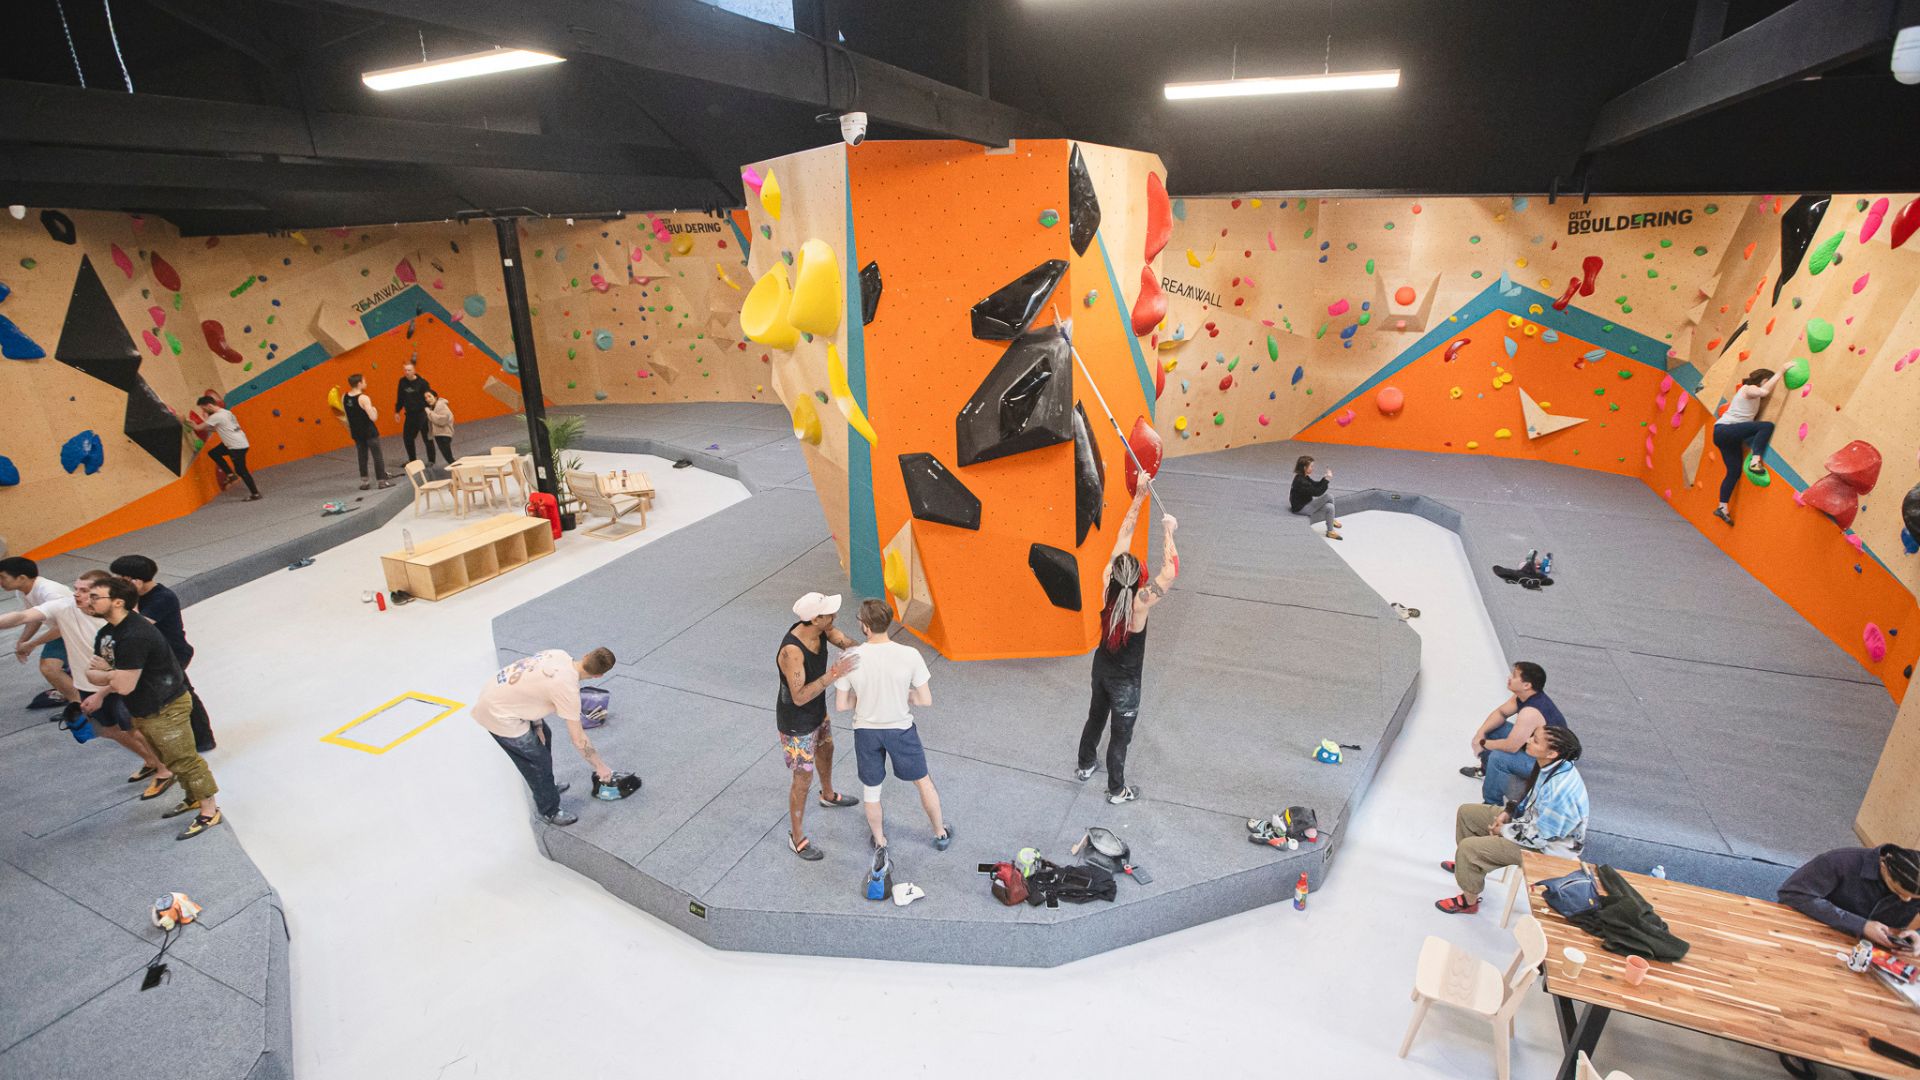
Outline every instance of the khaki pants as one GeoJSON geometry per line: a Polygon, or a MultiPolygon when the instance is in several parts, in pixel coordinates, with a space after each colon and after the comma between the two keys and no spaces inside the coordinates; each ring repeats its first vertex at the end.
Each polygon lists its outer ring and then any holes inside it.
{"type": "Polygon", "coordinates": [[[134,718],[134,725],[151,744],[156,755],[179,778],[187,801],[193,802],[217,793],[218,789],[208,765],[196,750],[191,723],[192,698],[190,693],[183,692],[153,715],[134,718]]]}
{"type": "Polygon", "coordinates": [[[1503,836],[1489,835],[1489,829],[1504,808],[1477,803],[1460,805],[1456,817],[1456,832],[1455,877],[1462,892],[1477,897],[1483,891],[1487,874],[1498,868],[1520,864],[1525,848],[1503,836]]]}

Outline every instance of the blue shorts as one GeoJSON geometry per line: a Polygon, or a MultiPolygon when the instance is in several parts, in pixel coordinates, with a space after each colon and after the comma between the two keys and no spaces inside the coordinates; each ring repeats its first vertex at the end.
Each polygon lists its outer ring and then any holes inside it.
{"type": "Polygon", "coordinates": [[[63,638],[56,637],[43,645],[40,656],[43,661],[50,659],[59,661],[65,666],[69,659],[63,638]]]}
{"type": "Polygon", "coordinates": [[[862,784],[868,787],[879,787],[886,776],[886,760],[891,758],[893,775],[898,779],[911,782],[926,778],[928,774],[925,752],[916,727],[910,726],[904,729],[854,729],[858,776],[862,784]]]}

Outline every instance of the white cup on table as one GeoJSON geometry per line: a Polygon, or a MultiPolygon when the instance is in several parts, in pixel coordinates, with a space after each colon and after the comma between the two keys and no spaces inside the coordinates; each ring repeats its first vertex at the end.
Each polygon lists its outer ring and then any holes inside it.
{"type": "Polygon", "coordinates": [[[1579,977],[1588,959],[1583,950],[1570,946],[1563,948],[1563,957],[1564,973],[1567,978],[1574,979],[1579,977]]]}

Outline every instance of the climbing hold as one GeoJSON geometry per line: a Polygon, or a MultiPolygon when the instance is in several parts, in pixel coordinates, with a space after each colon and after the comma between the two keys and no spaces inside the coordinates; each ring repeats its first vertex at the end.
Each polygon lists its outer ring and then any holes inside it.
{"type": "Polygon", "coordinates": [[[1059,218],[1059,213],[1055,210],[1050,208],[1042,210],[1038,218],[1039,223],[1046,228],[1051,228],[1058,224],[1059,218]]]}
{"type": "Polygon", "coordinates": [[[604,329],[596,329],[593,333],[593,340],[595,347],[601,351],[608,351],[613,347],[614,337],[610,330],[604,329]]]}
{"type": "Polygon", "coordinates": [[[883,283],[877,261],[870,261],[859,273],[863,325],[869,324],[874,320],[883,289],[883,283]]]}
{"type": "Polygon", "coordinates": [[[1304,366],[1297,366],[1291,377],[1290,381],[1290,385],[1297,385],[1304,377],[1304,366]]]}
{"type": "Polygon", "coordinates": [[[1028,564],[1048,599],[1054,606],[1073,611],[1081,610],[1081,592],[1077,559],[1070,553],[1045,544],[1035,543],[1030,546],[1028,564]]]}
{"type": "Polygon", "coordinates": [[[1130,496],[1136,493],[1140,470],[1144,468],[1148,480],[1156,477],[1162,461],[1163,445],[1160,437],[1144,416],[1138,416],[1127,439],[1131,452],[1126,459],[1125,475],[1126,485],[1130,496]]]}
{"type": "Polygon", "coordinates": [[[69,438],[62,446],[60,452],[60,462],[63,469],[70,474],[83,469],[86,475],[92,475],[98,472],[104,463],[104,447],[98,435],[89,428],[69,438]]]}
{"type": "Polygon", "coordinates": [[[1854,440],[1837,450],[1826,459],[1825,466],[1829,475],[1843,482],[1854,491],[1863,494],[1870,493],[1877,484],[1882,464],[1882,458],[1877,448],[1863,440],[1854,440]]]}
{"type": "MultiPolygon", "coordinates": [[[[834,344],[829,342],[826,349],[828,368],[829,384],[833,400],[849,424],[867,440],[870,445],[877,445],[877,435],[852,393],[845,368],[834,344]]],[[[772,179],[769,173],[768,183],[772,179]]]]}
{"type": "Polygon", "coordinates": [[[1476,441],[1469,441],[1465,444],[1465,448],[1471,450],[1478,449],[1480,444],[1476,441]]]}
{"type": "Polygon", "coordinates": [[[1920,536],[1920,484],[1916,484],[1903,498],[1901,509],[1902,520],[1908,531],[1916,536],[1920,536]]]}
{"type": "Polygon", "coordinates": [[[1787,388],[1791,390],[1800,389],[1808,381],[1810,374],[1810,365],[1808,360],[1804,358],[1796,358],[1789,363],[1784,370],[1782,377],[1787,388]]]}
{"type": "Polygon", "coordinates": [[[1831,202],[1831,195],[1803,195],[1787,210],[1781,213],[1781,256],[1782,268],[1773,292],[1771,303],[1777,305],[1785,284],[1794,276],[1813,241],[1814,235],[1831,202]]]}
{"type": "Polygon", "coordinates": [[[1529,439],[1537,439],[1586,422],[1586,418],[1554,415],[1547,412],[1545,406],[1538,403],[1523,388],[1519,388],[1526,431],[1529,439]]]}
{"type": "Polygon", "coordinates": [[[1104,462],[1093,434],[1093,430],[1082,404],[1076,402],[1072,417],[1075,451],[1075,490],[1076,546],[1084,542],[1090,530],[1100,526],[1103,514],[1105,478],[1104,462]]]}
{"type": "Polygon", "coordinates": [[[6,316],[0,314],[0,356],[14,360],[33,360],[45,357],[46,351],[6,316]]]}
{"type": "Polygon", "coordinates": [[[1449,389],[1449,395],[1451,399],[1457,400],[1461,398],[1463,393],[1462,387],[1455,386],[1449,389]]]}
{"type": "Polygon", "coordinates": [[[1023,335],[1010,344],[955,419],[958,464],[963,467],[1072,440],[1072,364],[1066,328],[1056,323],[1023,335]]]}
{"type": "Polygon", "coordinates": [[[117,244],[110,244],[110,255],[115,266],[122,270],[123,274],[130,280],[133,275],[133,265],[131,260],[124,250],[117,244]]]}
{"type": "Polygon", "coordinates": [[[972,335],[981,340],[1013,340],[1026,332],[1036,317],[1045,310],[1048,302],[1068,268],[1066,260],[1051,259],[1044,262],[995,291],[971,308],[972,335]]]}
{"type": "Polygon", "coordinates": [[[1890,204],[1886,197],[1881,197],[1872,204],[1863,218],[1858,236],[1858,243],[1865,244],[1877,233],[1888,211],[1890,204]]]}
{"type": "Polygon", "coordinates": [[[155,279],[161,286],[169,291],[178,292],[181,287],[181,280],[177,271],[157,251],[149,254],[149,267],[155,279]]]}
{"type": "MultiPolygon", "coordinates": [[[[39,217],[42,224],[51,238],[62,244],[71,245],[76,242],[76,232],[74,224],[68,216],[57,210],[43,210],[39,217]]],[[[88,469],[89,473],[96,470],[88,469]]]]}
{"type": "Polygon", "coordinates": [[[1462,348],[1471,342],[1469,338],[1459,338],[1449,343],[1446,348],[1443,357],[1444,362],[1453,362],[1462,348]]]}
{"type": "Polygon", "coordinates": [[[1826,319],[1813,318],[1808,321],[1805,332],[1808,346],[1812,353],[1817,354],[1823,351],[1832,343],[1834,336],[1834,328],[1826,319]]]}
{"type": "Polygon", "coordinates": [[[1187,429],[1188,423],[1186,416],[1181,415],[1175,418],[1174,427],[1177,432],[1183,432],[1187,429]]]}
{"type": "Polygon", "coordinates": [[[1144,255],[1145,260],[1151,262],[1170,242],[1172,227],[1172,210],[1164,184],[1158,173],[1149,171],[1147,186],[1147,213],[1144,255]]]}
{"type": "Polygon", "coordinates": [[[204,320],[201,325],[203,335],[210,350],[232,365],[245,363],[245,358],[227,342],[226,333],[222,324],[216,320],[204,320]]]}
{"type": "Polygon", "coordinates": [[[1916,230],[1920,230],[1920,196],[1908,202],[1896,216],[1890,230],[1890,246],[1897,250],[1916,230]]]}
{"type": "Polygon", "coordinates": [[[764,184],[764,180],[755,168],[751,166],[745,166],[741,171],[743,186],[758,194],[764,184]]]}
{"type": "Polygon", "coordinates": [[[1397,289],[1393,297],[1395,304],[1402,307],[1411,306],[1418,296],[1413,288],[1403,285],[1397,289]]]}
{"type": "Polygon", "coordinates": [[[1514,339],[1503,335],[1504,348],[1507,355],[1510,359],[1515,357],[1517,353],[1517,343],[1514,339]]]}
{"type": "Polygon", "coordinates": [[[1748,466],[1744,471],[1749,482],[1755,486],[1764,488],[1771,484],[1772,477],[1770,472],[1764,469],[1756,470],[1748,466]]]}
{"type": "Polygon", "coordinates": [[[1869,282],[1870,274],[1863,274],[1852,284],[1852,292],[1856,295],[1862,292],[1867,286],[1869,282]]]}
{"type": "Polygon", "coordinates": [[[1230,389],[1233,384],[1233,377],[1230,373],[1223,376],[1219,383],[1219,390],[1224,391],[1230,389]]]}
{"type": "Polygon", "coordinates": [[[1327,306],[1327,312],[1329,316],[1336,318],[1346,313],[1350,308],[1350,303],[1346,298],[1342,298],[1327,306]]]}
{"type": "Polygon", "coordinates": [[[1870,659],[1876,663],[1884,660],[1887,652],[1887,642],[1885,632],[1873,622],[1867,622],[1863,630],[1863,644],[1870,659]]]}
{"type": "Polygon", "coordinates": [[[784,266],[774,265],[757,280],[744,299],[739,318],[742,332],[749,340],[778,349],[791,349],[798,343],[799,331],[788,321],[791,296],[784,266]]]}
{"type": "Polygon", "coordinates": [[[840,306],[844,291],[837,256],[823,240],[811,239],[804,243],[796,261],[787,319],[792,327],[802,332],[820,336],[833,335],[840,325],[840,306]]]}
{"type": "Polygon", "coordinates": [[[12,460],[4,455],[0,455],[0,487],[17,486],[20,482],[20,475],[17,467],[12,460]]]}
{"type": "Polygon", "coordinates": [[[1090,289],[1083,298],[1083,305],[1089,308],[1093,306],[1097,303],[1099,295],[1097,291],[1090,289]]]}
{"type": "Polygon", "coordinates": [[[1336,424],[1341,427],[1345,427],[1351,424],[1355,418],[1355,413],[1350,409],[1345,409],[1335,419],[1336,424]]]}
{"type": "Polygon", "coordinates": [[[1402,391],[1392,386],[1385,386],[1376,394],[1376,406],[1382,414],[1391,417],[1401,412],[1405,403],[1405,397],[1402,391]]]}
{"type": "Polygon", "coordinates": [[[1257,419],[1260,426],[1269,426],[1270,422],[1269,417],[1265,414],[1258,414],[1257,419]]]}
{"type": "Polygon", "coordinates": [[[915,519],[971,530],[980,529],[982,502],[931,453],[899,454],[899,462],[912,514],[915,519]]]}
{"type": "Polygon", "coordinates": [[[773,171],[769,169],[763,180],[758,193],[763,210],[771,218],[777,221],[781,218],[782,200],[781,188],[773,171]]]}
{"type": "Polygon", "coordinates": [[[1495,439],[1508,439],[1512,436],[1510,429],[1504,428],[1499,428],[1494,434],[1495,439]]]}
{"type": "Polygon", "coordinates": [[[1152,333],[1154,329],[1166,316],[1168,304],[1167,298],[1150,265],[1141,270],[1141,287],[1131,312],[1131,326],[1136,337],[1143,337],[1152,333]]]}
{"type": "Polygon", "coordinates": [[[475,318],[483,317],[489,308],[486,299],[478,294],[471,294],[463,299],[463,309],[467,316],[475,318]]]}
{"type": "Polygon", "coordinates": [[[1807,266],[1811,276],[1818,276],[1831,264],[1839,261],[1836,255],[1837,248],[1844,238],[1844,231],[1837,232],[1813,249],[1807,259],[1807,266]]]}
{"type": "Polygon", "coordinates": [[[1076,255],[1084,255],[1096,235],[1101,219],[1101,213],[1093,182],[1079,147],[1076,143],[1070,151],[1068,180],[1069,210],[1069,241],[1076,255]]]}

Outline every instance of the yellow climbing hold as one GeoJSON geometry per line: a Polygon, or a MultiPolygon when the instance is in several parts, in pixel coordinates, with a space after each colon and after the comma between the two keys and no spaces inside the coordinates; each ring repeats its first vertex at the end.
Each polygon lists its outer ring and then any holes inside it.
{"type": "Polygon", "coordinates": [[[1176,431],[1186,431],[1188,424],[1187,416],[1182,415],[1176,418],[1174,425],[1176,431]]]}
{"type": "Polygon", "coordinates": [[[784,266],[775,264],[747,292],[740,314],[740,323],[743,333],[749,340],[778,349],[792,349],[799,339],[799,333],[789,320],[791,294],[784,266]]]}
{"type": "Polygon", "coordinates": [[[1532,315],[1540,315],[1543,313],[1543,309],[1541,305],[1536,303],[1529,306],[1528,313],[1532,315]]]}
{"type": "Polygon", "coordinates": [[[1516,259],[1515,264],[1516,268],[1524,269],[1528,264],[1528,260],[1524,257],[1516,259]]]}
{"type": "Polygon", "coordinates": [[[822,436],[822,426],[811,395],[803,395],[798,397],[792,410],[792,427],[796,438],[811,445],[819,446],[822,436]]]}
{"type": "Polygon", "coordinates": [[[900,550],[891,547],[885,554],[883,561],[883,580],[888,594],[897,597],[907,597],[909,588],[909,580],[905,560],[900,550]]]}
{"type": "Polygon", "coordinates": [[[346,418],[344,403],[339,386],[333,386],[328,392],[326,399],[327,406],[336,418],[344,422],[346,418]]]}
{"type": "Polygon", "coordinates": [[[714,267],[717,278],[731,288],[737,291],[741,288],[728,274],[723,266],[716,263],[714,267]]]}
{"type": "Polygon", "coordinates": [[[828,370],[831,396],[850,426],[860,433],[871,445],[877,445],[878,437],[858,403],[853,396],[845,369],[835,346],[830,341],[827,346],[828,370]]]}
{"type": "Polygon", "coordinates": [[[1453,386],[1449,392],[1450,398],[1457,400],[1461,398],[1463,393],[1462,388],[1458,386],[1453,386]]]}
{"type": "Polygon", "coordinates": [[[782,194],[774,172],[769,168],[761,187],[759,197],[764,211],[773,219],[777,221],[781,218],[782,194]]]}
{"type": "Polygon", "coordinates": [[[1524,320],[1518,315],[1510,315],[1507,321],[1508,328],[1517,328],[1521,326],[1524,320]]]}
{"type": "Polygon", "coordinates": [[[1478,449],[1480,444],[1476,441],[1468,441],[1465,445],[1467,449],[1471,450],[1478,449]]]}
{"type": "Polygon", "coordinates": [[[1193,248],[1189,248],[1186,252],[1186,257],[1191,267],[1198,268],[1203,265],[1193,248]]]}
{"type": "Polygon", "coordinates": [[[683,256],[690,254],[693,250],[694,244],[692,237],[688,234],[682,233],[674,237],[669,246],[673,254],[683,256]]]}
{"type": "Polygon", "coordinates": [[[832,249],[822,239],[807,240],[796,258],[789,321],[796,330],[820,336],[836,333],[840,323],[840,309],[843,291],[838,261],[832,249]]]}
{"type": "Polygon", "coordinates": [[[1254,198],[1250,200],[1250,208],[1257,209],[1261,208],[1263,204],[1263,200],[1259,198],[1254,198]]]}
{"type": "Polygon", "coordinates": [[[1494,434],[1495,439],[1508,439],[1512,436],[1510,429],[1504,428],[1499,428],[1494,434]]]}
{"type": "Polygon", "coordinates": [[[1527,323],[1522,327],[1524,336],[1532,337],[1538,333],[1539,328],[1535,324],[1527,323]]]}

